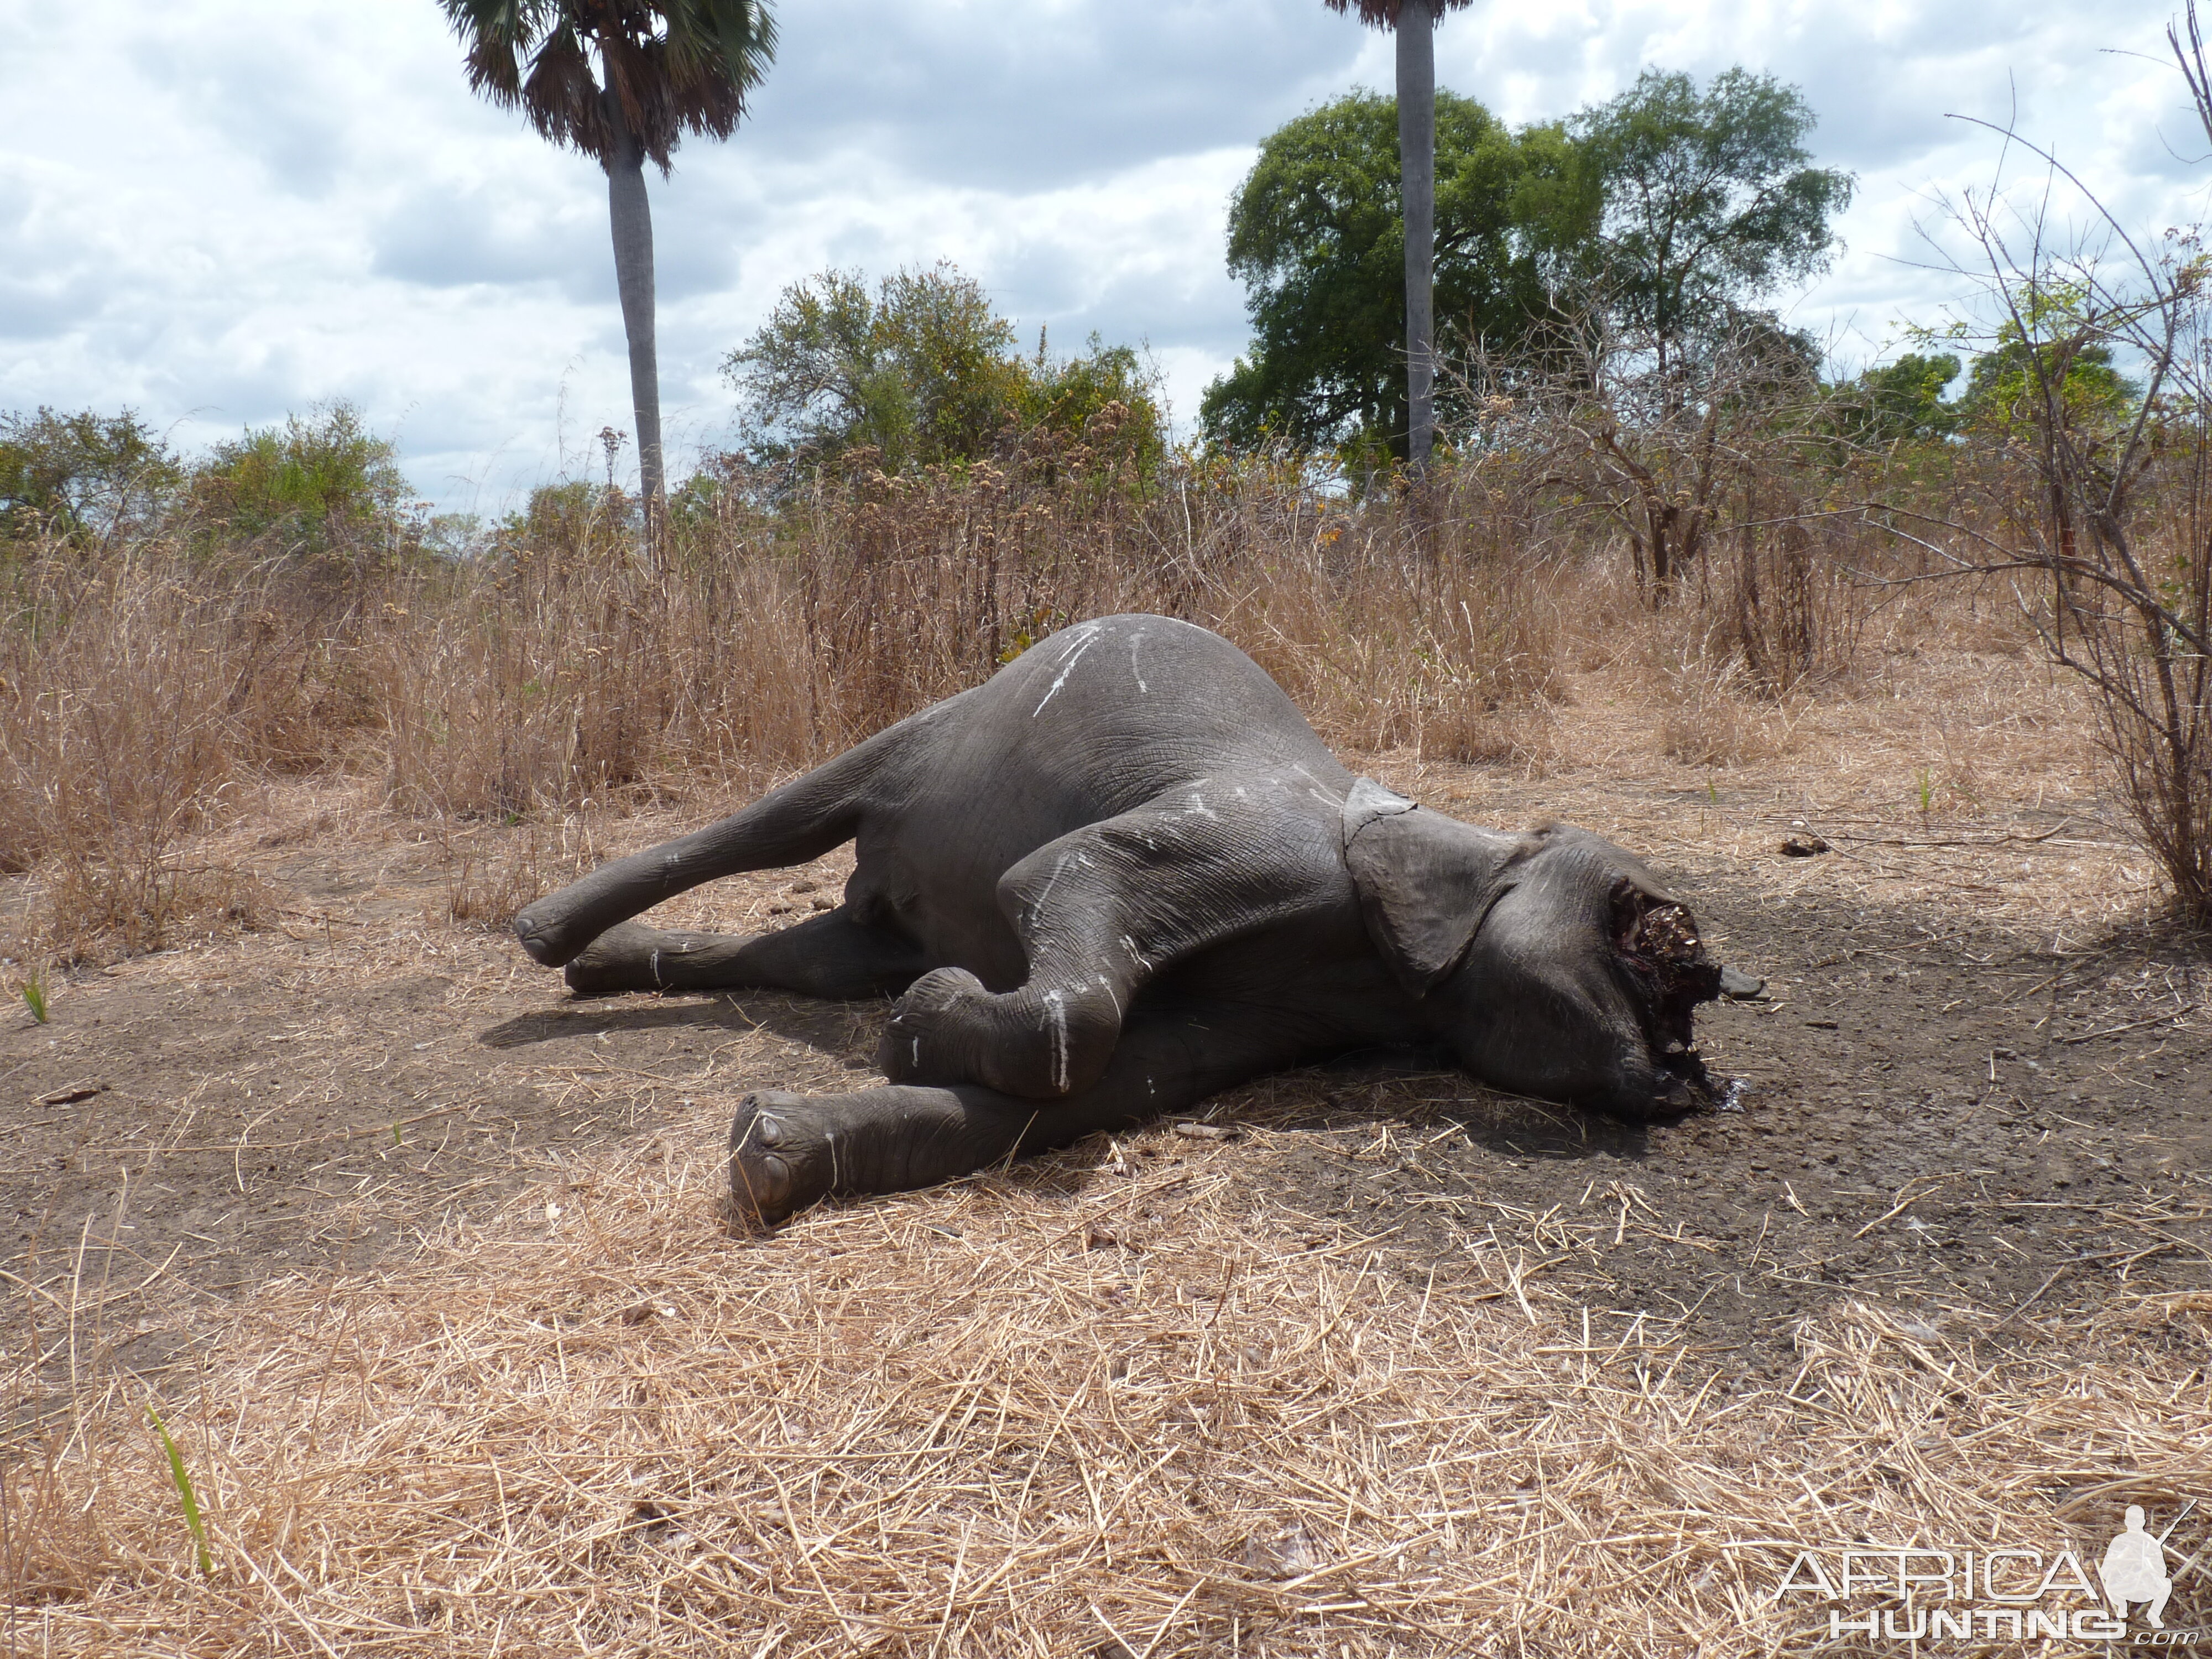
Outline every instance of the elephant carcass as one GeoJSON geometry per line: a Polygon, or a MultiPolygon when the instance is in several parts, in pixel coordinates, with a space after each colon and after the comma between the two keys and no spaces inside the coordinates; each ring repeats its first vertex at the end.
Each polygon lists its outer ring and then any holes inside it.
{"type": "Polygon", "coordinates": [[[1689,908],[1627,852],[1563,824],[1511,834],[1463,824],[1346,770],[1270,677],[1224,639],[1175,618],[1129,614],[1084,622],[1050,636],[984,684],[906,719],[726,820],[603,867],[522,910],[514,925],[526,950],[582,994],[768,987],[829,998],[895,997],[879,1056],[886,1085],[829,1097],[761,1092],[741,1103],[732,1129],[732,1190],[744,1213],[770,1222],[825,1194],[908,1189],[1192,1103],[1255,1075],[1383,1044],[1444,1044],[1474,1078],[1493,1087],[1627,1116],[1689,1109],[1712,1098],[1691,1027],[1695,1006],[1724,994],[1756,994],[1759,983],[1711,960],[1689,908]],[[850,840],[857,862],[840,907],[795,927],[750,938],[657,930],[629,919],[671,896],[732,872],[806,862],[850,840]]]}

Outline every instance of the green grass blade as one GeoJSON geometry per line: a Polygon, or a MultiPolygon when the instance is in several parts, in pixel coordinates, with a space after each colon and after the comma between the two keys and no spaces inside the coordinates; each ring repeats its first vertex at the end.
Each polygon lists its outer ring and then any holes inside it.
{"type": "Polygon", "coordinates": [[[179,1494],[187,1526],[195,1543],[198,1570],[204,1577],[212,1576],[212,1566],[205,1532],[193,1486],[178,1449],[157,1411],[150,1403],[147,1410],[167,1458],[173,1485],[179,1494]]]}

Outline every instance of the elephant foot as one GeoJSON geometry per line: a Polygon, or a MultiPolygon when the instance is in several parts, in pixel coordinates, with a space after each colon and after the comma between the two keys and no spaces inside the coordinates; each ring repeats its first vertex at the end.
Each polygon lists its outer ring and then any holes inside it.
{"type": "Polygon", "coordinates": [[[836,1101],[812,1100],[782,1091],[758,1091],[744,1097],[734,1116],[730,1136],[730,1176],[734,1211],[742,1220],[759,1228],[772,1228],[793,1214],[850,1184],[851,1170],[842,1165],[836,1101]]]}
{"type": "Polygon", "coordinates": [[[757,1091],[741,1100],[732,1125],[730,1178],[735,1212],[750,1224],[769,1228],[828,1196],[871,1194],[918,1189],[970,1173],[1012,1152],[1037,1115],[1030,1103],[977,1098],[977,1091],[894,1085],[841,1096],[809,1097],[777,1091],[757,1091]]]}
{"type": "Polygon", "coordinates": [[[1062,1098],[1094,1083],[1110,1059],[1121,1031],[1121,1009],[1111,992],[1098,986],[1071,988],[1028,987],[1004,995],[994,995],[974,974],[957,968],[939,968],[915,981],[896,1006],[878,1051],[878,1066],[895,1082],[949,1085],[975,1083],[1018,1098],[1044,1101],[1062,1098]]]}
{"type": "Polygon", "coordinates": [[[991,995],[979,978],[965,969],[947,967],[932,970],[915,981],[897,1000],[878,1045],[878,1066],[893,1082],[942,1083],[968,1080],[978,1078],[973,1028],[991,995]]]}

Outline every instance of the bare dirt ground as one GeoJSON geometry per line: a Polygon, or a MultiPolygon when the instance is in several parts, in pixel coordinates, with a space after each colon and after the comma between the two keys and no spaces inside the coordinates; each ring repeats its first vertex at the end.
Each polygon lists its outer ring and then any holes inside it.
{"type": "MultiPolygon", "coordinates": [[[[1708,1063],[1747,1085],[1741,1109],[1633,1127],[1492,1094],[1409,1056],[1382,1056],[1267,1080],[1220,1098],[1205,1115],[1233,1139],[1168,1126],[1085,1145],[1000,1180],[1096,1194],[1199,1166],[1263,1199],[1292,1246],[1370,1249],[1405,1285],[1455,1284],[1471,1251],[1511,1251],[1511,1281],[1480,1295],[1526,1301],[1534,1285],[1618,1340],[1711,1379],[1713,1399],[1790,1389],[1807,1364],[1802,1333],[1847,1305],[1879,1309],[1897,1328],[1990,1355],[2084,1331],[2117,1298],[2185,1298],[2212,1289],[2212,1023],[2202,1011],[2205,947],[2150,921],[2148,872],[2106,802],[2065,694],[2023,665],[2000,662],[1765,719],[1739,764],[1694,769],[1652,758],[1666,712],[1616,702],[1593,675],[1522,761],[1481,768],[1370,756],[1364,766],[1391,786],[1476,822],[1576,821],[1646,854],[1694,903],[1723,956],[1768,977],[1771,1001],[1703,1013],[1708,1063]],[[1818,836],[1831,850],[1793,858],[1782,843],[1818,836]]],[[[289,895],[279,928],[123,963],[58,987],[48,1025],[14,1014],[0,1028],[0,1206],[18,1436],[65,1419],[94,1371],[133,1376],[165,1399],[182,1393],[237,1312],[265,1296],[365,1281],[469,1229],[560,1231],[562,1208],[611,1165],[686,1170],[677,1204],[719,1225],[718,1143],[734,1097],[756,1085],[827,1091],[864,1085],[880,1009],[760,994],[573,1000],[496,932],[450,919],[460,872],[558,864],[526,830],[479,827],[456,846],[334,789],[284,793],[216,848],[289,895]]],[[[835,898],[844,854],[726,883],[671,908],[731,931],[775,926],[835,898]]],[[[593,854],[648,844],[729,803],[702,799],[594,823],[593,854]]],[[[1090,1235],[1096,1248],[1136,1254],[1172,1246],[1176,1206],[1147,1200],[1090,1235]]],[[[895,1204],[957,1239],[968,1184],[895,1204]]]]}

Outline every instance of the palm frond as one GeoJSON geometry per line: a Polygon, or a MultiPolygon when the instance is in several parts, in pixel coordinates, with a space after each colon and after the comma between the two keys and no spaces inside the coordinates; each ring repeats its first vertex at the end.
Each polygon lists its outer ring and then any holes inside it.
{"type": "Polygon", "coordinates": [[[664,173],[672,168],[672,153],[687,131],[720,138],[732,135],[744,112],[746,95],[761,82],[774,56],[777,31],[764,0],[446,0],[440,2],[464,47],[471,88],[501,107],[521,107],[535,130],[551,142],[573,147],[608,165],[617,149],[618,118],[664,173]]]}
{"type": "Polygon", "coordinates": [[[614,132],[603,106],[582,36],[565,19],[546,38],[537,52],[521,92],[520,103],[533,128],[550,142],[571,145],[605,164],[613,153],[614,132]]]}
{"type": "MultiPolygon", "coordinates": [[[[1395,29],[1398,23],[1401,0],[1322,0],[1328,9],[1340,15],[1356,15],[1362,24],[1382,29],[1395,29]]],[[[1429,9],[1432,17],[1470,5],[1473,0],[1430,0],[1429,9]]]]}

